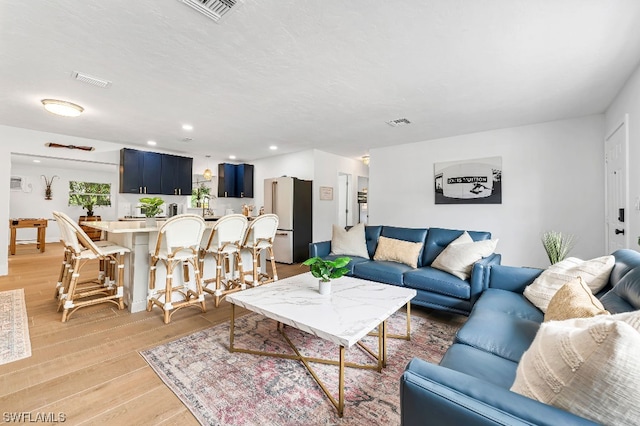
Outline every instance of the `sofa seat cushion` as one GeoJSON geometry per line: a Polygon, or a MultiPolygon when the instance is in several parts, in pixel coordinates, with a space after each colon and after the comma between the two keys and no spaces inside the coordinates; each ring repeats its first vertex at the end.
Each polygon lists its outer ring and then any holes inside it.
{"type": "Polygon", "coordinates": [[[506,290],[496,289],[490,288],[484,291],[474,306],[474,312],[484,310],[492,312],[501,312],[516,317],[533,321],[538,323],[542,323],[544,318],[544,314],[525,298],[521,294],[506,290]]]}
{"type": "MultiPolygon", "coordinates": [[[[372,262],[370,259],[361,257],[354,256],[350,256],[351,260],[350,261],[346,267],[351,271],[347,274],[349,275],[353,275],[353,271],[356,264],[367,262],[372,262]]],[[[323,258],[329,260],[334,260],[340,257],[345,257],[342,255],[329,255],[323,258]]]]}
{"type": "Polygon", "coordinates": [[[453,344],[446,352],[439,365],[464,373],[477,378],[494,384],[503,388],[508,389],[512,386],[516,375],[517,363],[473,347],[461,344],[453,344]]]}
{"type": "Polygon", "coordinates": [[[353,275],[357,277],[373,281],[397,285],[403,285],[403,274],[408,271],[413,270],[410,266],[400,263],[388,261],[370,261],[366,262],[356,263],[353,270],[353,275]]]}
{"type": "Polygon", "coordinates": [[[433,268],[427,266],[404,273],[404,285],[413,288],[433,292],[466,300],[470,299],[470,286],[469,282],[465,281],[446,272],[433,268]]]}
{"type": "Polygon", "coordinates": [[[462,343],[507,359],[517,363],[531,344],[540,326],[538,322],[516,316],[505,312],[485,310],[477,310],[475,308],[464,326],[457,332],[455,342],[462,343]]]}

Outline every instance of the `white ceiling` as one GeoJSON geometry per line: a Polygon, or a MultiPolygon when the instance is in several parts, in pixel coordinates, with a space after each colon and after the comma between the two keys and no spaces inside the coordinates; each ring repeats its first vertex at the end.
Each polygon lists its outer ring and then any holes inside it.
{"type": "Polygon", "coordinates": [[[278,145],[278,154],[315,148],[357,158],[372,148],[603,112],[640,61],[640,1],[634,0],[311,0],[247,0],[220,25],[176,0],[62,0],[50,1],[0,0],[0,124],[142,146],[152,138],[164,149],[223,158],[232,153],[246,162],[275,154],[268,145],[278,145]],[[79,103],[87,109],[78,119],[61,118],[45,112],[38,102],[43,98],[57,98],[79,103]],[[109,88],[98,88],[72,79],[74,70],[113,82],[109,88]],[[405,117],[413,124],[394,128],[384,122],[405,117]],[[191,133],[180,129],[183,122],[195,126],[191,133]]]}

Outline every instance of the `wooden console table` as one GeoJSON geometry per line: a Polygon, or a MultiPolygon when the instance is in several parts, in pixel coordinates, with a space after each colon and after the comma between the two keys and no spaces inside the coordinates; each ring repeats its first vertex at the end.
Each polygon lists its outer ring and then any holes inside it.
{"type": "Polygon", "coordinates": [[[10,254],[15,256],[16,248],[16,228],[37,228],[37,246],[40,250],[41,253],[45,251],[45,244],[46,228],[48,224],[47,219],[20,218],[18,219],[9,219],[10,233],[10,254]]]}

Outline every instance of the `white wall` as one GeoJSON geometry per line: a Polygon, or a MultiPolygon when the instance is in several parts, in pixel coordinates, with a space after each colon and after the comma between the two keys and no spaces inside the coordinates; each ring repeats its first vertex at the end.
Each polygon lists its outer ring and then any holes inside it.
{"type": "Polygon", "coordinates": [[[369,169],[360,161],[317,150],[314,150],[313,205],[314,205],[313,240],[318,241],[330,240],[332,235],[332,225],[338,223],[338,177],[340,173],[351,175],[350,183],[351,205],[349,209],[351,217],[349,223],[357,223],[358,208],[357,203],[357,186],[358,176],[369,176],[369,169]],[[320,200],[320,194],[319,190],[320,186],[333,187],[333,200],[320,200]]]}
{"type": "Polygon", "coordinates": [[[578,243],[570,255],[583,258],[591,258],[605,254],[604,231],[604,184],[603,153],[604,119],[603,114],[580,118],[498,130],[371,150],[369,189],[369,223],[413,227],[437,227],[470,230],[490,231],[499,240],[497,252],[503,253],[503,265],[545,267],[549,264],[539,238],[544,231],[552,230],[575,234],[578,243]],[[502,205],[434,205],[434,162],[468,160],[501,155],[503,168],[502,205]]]}
{"type": "MultiPolygon", "coordinates": [[[[316,150],[308,150],[301,152],[272,157],[255,161],[254,201],[258,207],[263,205],[264,195],[264,189],[263,185],[264,179],[286,175],[296,177],[300,179],[313,181],[312,187],[313,195],[312,201],[313,205],[313,241],[321,241],[331,239],[332,224],[337,223],[338,211],[337,195],[338,185],[338,173],[352,174],[352,181],[357,182],[357,176],[368,176],[368,168],[360,161],[316,150]],[[334,199],[330,201],[319,199],[319,186],[328,186],[334,188],[334,199]]],[[[356,185],[352,185],[354,205],[353,204],[351,211],[357,221],[356,185]]]]}
{"type": "Polygon", "coordinates": [[[616,97],[605,113],[605,125],[606,135],[610,134],[618,123],[622,121],[625,115],[628,114],[629,147],[628,146],[629,164],[629,201],[628,228],[630,235],[630,240],[631,248],[638,250],[638,238],[640,235],[640,211],[635,206],[636,200],[640,199],[640,169],[637,165],[636,161],[640,158],[640,129],[638,125],[640,122],[640,67],[638,67],[616,97]]]}
{"type": "MultiPolygon", "coordinates": [[[[112,205],[96,207],[93,214],[101,216],[103,220],[117,220],[118,177],[117,166],[112,166],[111,172],[103,172],[70,168],[64,169],[48,168],[44,170],[40,167],[14,163],[11,167],[11,175],[22,176],[31,187],[31,192],[11,191],[9,195],[10,218],[45,218],[50,219],[46,232],[46,242],[58,242],[60,238],[58,227],[53,220],[52,211],[61,211],[76,219],[80,216],[86,215],[86,210],[80,207],[68,205],[69,193],[69,181],[79,181],[111,184],[112,205]],[[52,200],[45,200],[45,184],[42,173],[50,179],[54,175],[59,176],[52,182],[52,200]]],[[[17,241],[34,242],[36,238],[36,232],[31,229],[17,229],[17,241]]]]}

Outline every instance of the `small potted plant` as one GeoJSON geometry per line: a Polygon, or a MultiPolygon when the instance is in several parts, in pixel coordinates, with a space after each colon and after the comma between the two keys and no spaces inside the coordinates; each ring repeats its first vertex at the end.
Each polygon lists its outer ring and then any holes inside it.
{"type": "Polygon", "coordinates": [[[551,231],[543,233],[542,239],[542,243],[550,262],[552,265],[561,261],[564,260],[574,245],[574,236],[570,234],[562,234],[561,232],[551,231]]]}
{"type": "Polygon", "coordinates": [[[160,207],[164,202],[163,198],[157,197],[144,197],[139,199],[141,211],[145,216],[147,218],[146,223],[149,226],[155,226],[156,217],[161,211],[160,207]]]}
{"type": "Polygon", "coordinates": [[[313,276],[319,279],[319,292],[323,295],[328,295],[331,291],[331,279],[338,279],[350,271],[346,266],[350,261],[351,257],[340,257],[333,260],[322,259],[321,257],[312,257],[303,262],[303,265],[310,266],[310,271],[313,276]]]}

